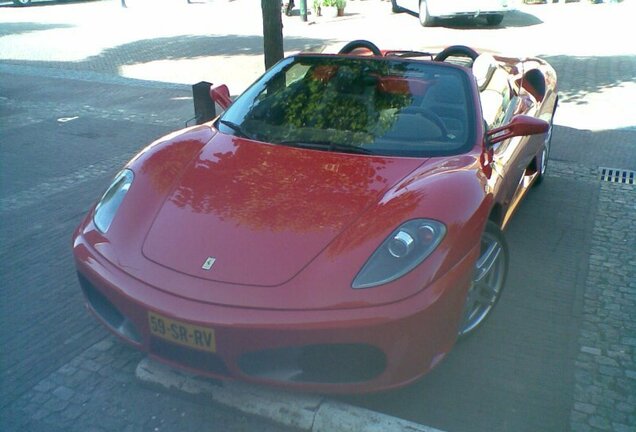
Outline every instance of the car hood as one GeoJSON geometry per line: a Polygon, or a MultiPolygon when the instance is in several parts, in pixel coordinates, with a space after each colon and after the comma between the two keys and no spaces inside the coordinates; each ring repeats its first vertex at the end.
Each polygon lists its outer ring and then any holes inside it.
{"type": "Polygon", "coordinates": [[[386,191],[423,163],[424,159],[392,158],[366,156],[292,148],[249,141],[217,133],[182,170],[171,187],[148,232],[142,248],[145,257],[161,265],[185,274],[220,282],[248,285],[275,286],[290,280],[307,265],[368,208],[377,204],[386,191]]]}

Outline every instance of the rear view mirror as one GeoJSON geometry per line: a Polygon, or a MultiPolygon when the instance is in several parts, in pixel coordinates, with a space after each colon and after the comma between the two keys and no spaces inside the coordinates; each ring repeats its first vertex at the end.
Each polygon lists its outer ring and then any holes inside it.
{"type": "Polygon", "coordinates": [[[230,97],[229,89],[226,85],[222,84],[217,86],[211,87],[209,92],[212,100],[216,103],[224,110],[225,110],[231,105],[233,101],[230,97]]]}
{"type": "Polygon", "coordinates": [[[546,121],[525,115],[516,115],[508,124],[491,130],[487,132],[488,141],[490,146],[513,137],[524,136],[547,133],[551,125],[546,121]]]}

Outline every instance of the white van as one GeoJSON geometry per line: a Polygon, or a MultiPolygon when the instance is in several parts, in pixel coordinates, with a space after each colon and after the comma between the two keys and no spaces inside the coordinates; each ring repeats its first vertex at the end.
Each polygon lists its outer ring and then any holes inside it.
{"type": "Polygon", "coordinates": [[[453,18],[462,16],[467,17],[485,17],[487,21],[488,25],[494,26],[501,23],[506,12],[515,9],[514,0],[400,0],[399,6],[396,0],[391,0],[393,12],[402,12],[406,9],[419,13],[420,23],[424,26],[429,26],[434,25],[437,19],[442,19],[453,18]]]}

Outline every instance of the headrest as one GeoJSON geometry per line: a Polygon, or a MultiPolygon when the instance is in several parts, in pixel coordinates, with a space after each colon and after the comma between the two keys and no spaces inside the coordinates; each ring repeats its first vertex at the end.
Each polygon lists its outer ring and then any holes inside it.
{"type": "Polygon", "coordinates": [[[496,61],[492,55],[487,53],[481,53],[474,61],[472,67],[473,74],[475,77],[480,91],[483,91],[487,86],[495,71],[497,67],[496,61]]]}

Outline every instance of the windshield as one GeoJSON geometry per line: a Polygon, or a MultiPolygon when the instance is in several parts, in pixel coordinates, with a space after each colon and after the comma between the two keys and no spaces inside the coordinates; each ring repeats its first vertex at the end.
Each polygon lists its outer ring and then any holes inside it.
{"type": "Polygon", "coordinates": [[[465,72],[447,65],[388,58],[339,57],[299,55],[285,59],[271,69],[234,102],[217,124],[221,132],[269,143],[315,149],[379,155],[424,156],[447,155],[462,153],[472,147],[473,116],[468,98],[470,94],[465,72]]]}

